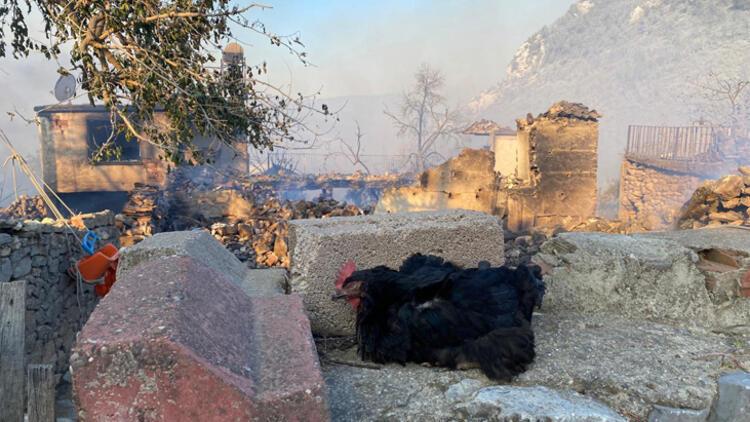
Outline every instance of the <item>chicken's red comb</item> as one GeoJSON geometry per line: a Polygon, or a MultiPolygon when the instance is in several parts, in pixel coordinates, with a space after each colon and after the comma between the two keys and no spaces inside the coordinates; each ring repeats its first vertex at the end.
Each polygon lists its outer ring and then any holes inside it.
{"type": "Polygon", "coordinates": [[[335,287],[340,290],[343,286],[343,285],[347,278],[349,278],[356,269],[356,265],[353,260],[349,260],[343,264],[338,273],[337,280],[336,278],[335,287]]]}

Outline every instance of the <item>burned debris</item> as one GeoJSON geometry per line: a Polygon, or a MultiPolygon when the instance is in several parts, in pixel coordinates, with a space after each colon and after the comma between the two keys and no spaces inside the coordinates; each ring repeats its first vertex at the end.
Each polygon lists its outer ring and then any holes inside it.
{"type": "Polygon", "coordinates": [[[6,207],[4,208],[0,208],[0,219],[25,219],[40,220],[50,216],[49,211],[43,200],[38,196],[30,196],[22,194],[6,207]]]}
{"type": "MultiPolygon", "coordinates": [[[[288,232],[287,221],[294,219],[323,218],[369,214],[369,209],[331,199],[318,198],[313,200],[279,200],[279,188],[284,187],[289,190],[302,186],[318,190],[319,194],[323,189],[312,180],[269,177],[226,179],[220,176],[206,174],[201,177],[188,177],[188,172],[177,171],[169,176],[168,186],[164,189],[148,185],[139,185],[130,193],[128,202],[117,217],[118,225],[122,229],[121,244],[126,245],[135,244],[156,233],[201,228],[208,230],[239,259],[252,268],[289,267],[289,260],[287,246],[288,232]]],[[[379,189],[378,184],[398,183],[399,179],[391,177],[369,177],[365,179],[352,178],[353,190],[379,189]]],[[[342,187],[344,178],[332,179],[342,187]]],[[[317,183],[326,182],[326,178],[318,178],[317,183]]]]}
{"type": "Polygon", "coordinates": [[[750,167],[739,167],[740,175],[729,175],[718,180],[706,182],[696,190],[690,199],[681,209],[677,225],[681,229],[693,229],[707,226],[711,227],[725,225],[750,226],[750,167]]]}

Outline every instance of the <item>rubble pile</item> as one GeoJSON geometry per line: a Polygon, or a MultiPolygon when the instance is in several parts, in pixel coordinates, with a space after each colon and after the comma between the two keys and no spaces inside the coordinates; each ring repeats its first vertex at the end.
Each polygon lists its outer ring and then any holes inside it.
{"type": "Polygon", "coordinates": [[[289,263],[287,248],[287,221],[291,219],[323,218],[339,216],[352,216],[365,214],[366,210],[330,199],[311,201],[280,201],[269,184],[234,178],[218,182],[208,174],[189,174],[177,172],[170,176],[169,188],[161,191],[157,186],[139,185],[131,192],[123,213],[117,216],[117,223],[122,232],[121,243],[125,246],[135,244],[156,233],[201,228],[206,229],[231,252],[251,268],[278,267],[288,267],[289,263]]]}
{"type": "Polygon", "coordinates": [[[49,212],[43,200],[40,196],[33,196],[21,195],[6,208],[0,208],[0,219],[6,219],[39,220],[50,216],[49,212]]]}
{"type": "Polygon", "coordinates": [[[729,175],[718,180],[706,182],[694,192],[691,198],[682,208],[677,225],[679,229],[692,229],[725,225],[750,226],[750,166],[739,168],[740,175],[729,175]]]}
{"type": "Polygon", "coordinates": [[[520,234],[514,234],[506,230],[505,233],[505,246],[504,248],[506,261],[505,265],[516,267],[523,264],[530,264],[532,256],[538,253],[542,244],[548,240],[548,234],[541,231],[536,231],[520,234]]]}
{"type": "Polygon", "coordinates": [[[156,186],[136,183],[134,189],[129,193],[128,201],[124,207],[122,213],[116,216],[116,224],[122,233],[121,242],[123,246],[127,246],[137,243],[145,238],[161,231],[166,216],[165,201],[161,200],[161,190],[156,186]]]}
{"type": "Polygon", "coordinates": [[[580,103],[573,103],[565,101],[559,101],[552,106],[549,110],[540,116],[552,119],[557,118],[570,118],[582,120],[596,121],[603,116],[595,110],[591,109],[580,103]]]}
{"type": "Polygon", "coordinates": [[[248,263],[248,266],[261,268],[278,266],[288,268],[289,260],[287,243],[288,233],[287,220],[297,219],[326,218],[332,217],[364,215],[365,211],[355,206],[333,200],[282,202],[274,198],[253,206],[251,214],[235,222],[219,222],[212,224],[210,228],[212,235],[240,260],[248,263]]]}

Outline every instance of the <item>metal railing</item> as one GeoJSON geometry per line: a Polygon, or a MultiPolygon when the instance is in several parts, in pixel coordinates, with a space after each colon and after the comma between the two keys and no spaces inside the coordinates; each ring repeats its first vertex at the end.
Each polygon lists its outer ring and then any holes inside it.
{"type": "Polygon", "coordinates": [[[676,127],[646,126],[629,126],[626,153],[626,158],[637,159],[709,162],[718,160],[718,137],[731,135],[731,129],[726,127],[698,126],[676,127]]]}

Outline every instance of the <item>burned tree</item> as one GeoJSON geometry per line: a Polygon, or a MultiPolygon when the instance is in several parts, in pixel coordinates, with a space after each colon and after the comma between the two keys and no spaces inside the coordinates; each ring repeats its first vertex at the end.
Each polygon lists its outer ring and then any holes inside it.
{"type": "Polygon", "coordinates": [[[694,105],[695,111],[699,118],[715,126],[726,126],[739,133],[746,133],[750,127],[750,78],[744,75],[728,75],[711,72],[694,84],[696,96],[700,101],[694,105]]]}
{"type": "Polygon", "coordinates": [[[445,103],[445,99],[440,92],[444,85],[444,79],[441,73],[423,63],[415,75],[415,84],[410,91],[404,93],[401,102],[399,113],[394,113],[386,109],[384,113],[393,120],[399,134],[414,139],[414,150],[410,154],[417,172],[422,172],[436,158],[442,157],[436,149],[438,140],[456,137],[459,129],[459,116],[457,111],[449,109],[445,103]]]}
{"type": "MultiPolygon", "coordinates": [[[[265,63],[250,67],[231,66],[223,71],[210,68],[222,43],[235,38],[231,28],[242,28],[276,46],[284,48],[304,63],[306,59],[305,53],[298,50],[302,45],[296,36],[284,37],[272,33],[259,21],[250,19],[249,13],[266,7],[255,3],[242,7],[235,6],[229,0],[171,1],[147,0],[128,2],[112,2],[108,0],[69,2],[34,0],[7,0],[0,9],[0,58],[11,52],[14,57],[21,58],[38,51],[48,58],[57,58],[63,47],[70,45],[70,66],[58,69],[61,74],[73,74],[78,77],[91,103],[100,102],[109,109],[114,126],[130,138],[154,144],[164,151],[166,158],[177,161],[193,150],[192,140],[196,134],[213,138],[229,146],[237,139],[259,148],[272,146],[276,142],[295,138],[292,134],[300,115],[312,109],[301,94],[291,95],[260,80],[258,76],[267,73],[265,63]],[[42,18],[47,42],[36,41],[29,33],[28,22],[35,9],[42,18]],[[157,110],[163,110],[166,122],[155,120],[157,110]]],[[[324,105],[319,112],[328,113],[324,105]]]]}
{"type": "Polygon", "coordinates": [[[340,138],[337,141],[341,147],[339,151],[333,152],[326,157],[326,158],[338,156],[342,156],[348,160],[355,167],[359,166],[366,172],[364,173],[370,175],[370,169],[364,162],[362,159],[362,142],[363,134],[360,127],[359,122],[356,122],[355,140],[351,143],[340,138]]]}

